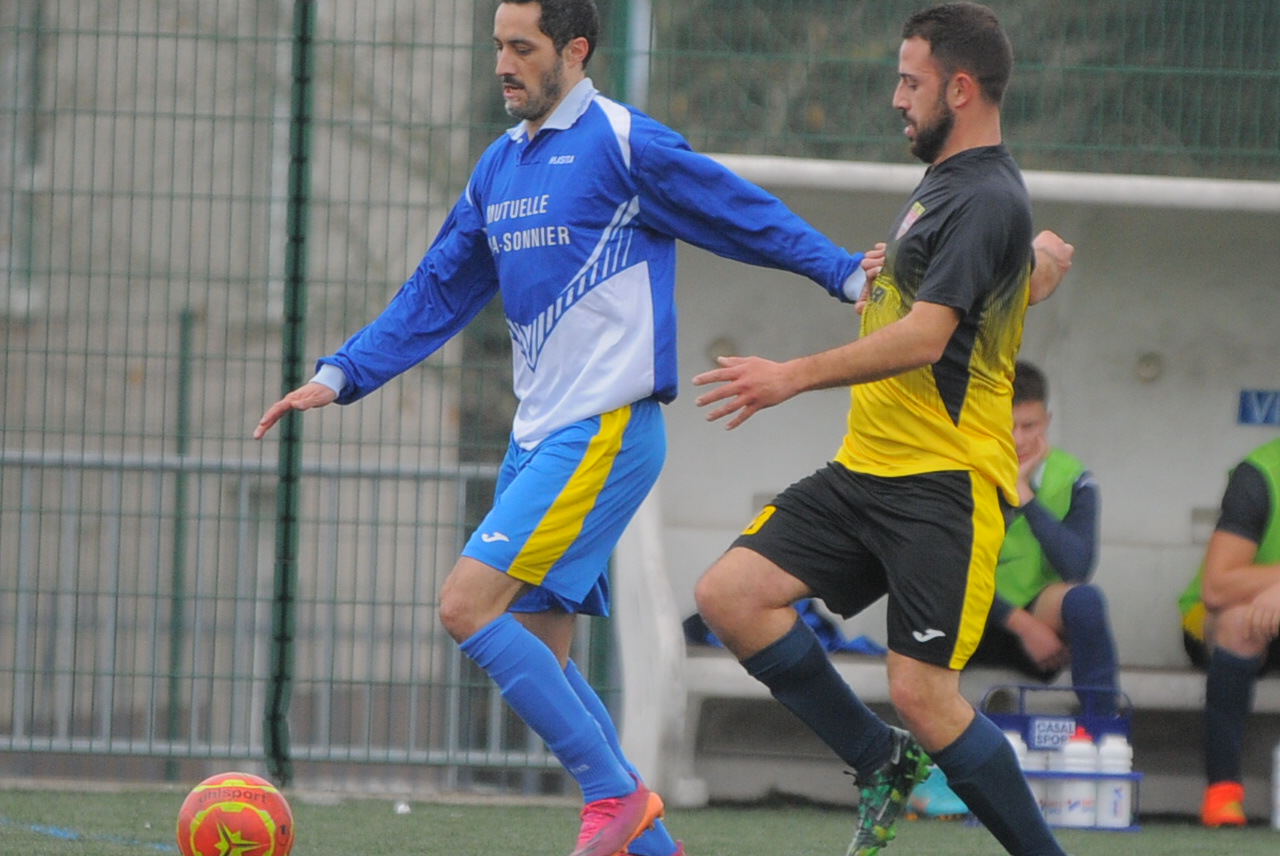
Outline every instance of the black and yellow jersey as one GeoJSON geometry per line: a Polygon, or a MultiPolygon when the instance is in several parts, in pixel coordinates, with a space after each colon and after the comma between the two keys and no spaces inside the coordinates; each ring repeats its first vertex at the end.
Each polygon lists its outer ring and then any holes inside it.
{"type": "Polygon", "coordinates": [[[885,265],[873,284],[871,298],[861,317],[861,335],[866,335],[905,316],[917,300],[951,306],[959,312],[960,322],[938,363],[875,382],[854,385],[847,433],[835,460],[852,470],[887,477],[953,470],[970,470],[997,484],[1010,504],[1016,504],[1017,461],[1012,438],[1012,377],[1022,335],[1033,258],[1030,202],[1018,168],[1004,145],[967,149],[930,168],[897,219],[887,244],[885,265]]]}

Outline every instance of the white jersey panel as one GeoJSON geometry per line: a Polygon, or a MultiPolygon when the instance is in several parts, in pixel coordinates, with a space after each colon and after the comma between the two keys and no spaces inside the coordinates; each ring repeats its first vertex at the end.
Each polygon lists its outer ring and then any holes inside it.
{"type": "Polygon", "coordinates": [[[600,283],[567,309],[547,334],[537,355],[536,364],[532,366],[521,348],[513,348],[513,387],[519,402],[513,426],[513,437],[522,448],[531,448],[560,427],[610,411],[652,395],[655,382],[655,326],[649,266],[643,261],[600,283]]]}

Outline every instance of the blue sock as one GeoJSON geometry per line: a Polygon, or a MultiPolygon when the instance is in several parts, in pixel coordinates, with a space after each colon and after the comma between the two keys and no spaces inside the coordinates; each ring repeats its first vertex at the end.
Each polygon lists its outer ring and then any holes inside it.
{"type": "Polygon", "coordinates": [[[1261,657],[1248,658],[1217,648],[1211,653],[1206,680],[1206,697],[1203,721],[1206,778],[1209,784],[1226,781],[1241,782],[1242,745],[1246,721],[1251,710],[1256,677],[1262,661],[1261,657]]]}
{"type": "Polygon", "coordinates": [[[507,612],[461,643],[461,650],[487,672],[499,688],[503,697],[528,726],[534,730],[580,786],[585,801],[621,796],[635,791],[635,782],[618,761],[595,718],[581,702],[567,680],[555,656],[545,644],[521,625],[507,612]]]}
{"type": "Polygon", "coordinates": [[[767,686],[772,695],[803,722],[861,777],[868,775],[888,760],[892,747],[889,727],[857,697],[832,665],[826,652],[813,630],[802,619],[798,619],[784,636],[742,662],[747,672],[767,686]]]}
{"type": "MultiPolygon", "coordinates": [[[[565,675],[576,694],[598,723],[609,745],[624,768],[639,779],[638,771],[624,756],[616,727],[603,701],[582,675],[573,661],[569,660],[565,669],[565,675]]],[[[645,831],[627,847],[627,853],[636,856],[670,856],[676,852],[677,844],[665,828],[661,820],[656,820],[651,828],[645,831]]]]}
{"type": "Polygon", "coordinates": [[[1080,699],[1084,712],[1095,715],[1110,715],[1116,713],[1117,662],[1116,651],[1107,616],[1106,602],[1100,589],[1093,585],[1080,585],[1070,589],[1063,598],[1061,612],[1071,656],[1071,672],[1073,684],[1078,687],[1106,687],[1110,692],[1100,693],[1082,692],[1080,699]]]}
{"type": "Polygon", "coordinates": [[[1009,853],[1021,856],[1064,856],[1064,852],[1054,838],[1025,780],[1012,748],[1000,730],[980,712],[976,712],[975,719],[957,739],[931,756],[939,768],[943,770],[952,789],[1009,853]]]}

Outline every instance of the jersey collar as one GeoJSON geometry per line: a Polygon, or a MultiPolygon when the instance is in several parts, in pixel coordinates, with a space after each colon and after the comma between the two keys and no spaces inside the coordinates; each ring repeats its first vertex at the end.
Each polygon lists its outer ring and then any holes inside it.
{"type": "MultiPolygon", "coordinates": [[[[584,78],[568,92],[543,124],[540,130],[563,130],[572,127],[585,112],[598,93],[590,78],[584,78]]],[[[527,129],[528,121],[523,121],[506,132],[513,141],[518,142],[522,139],[528,139],[527,129]]]]}

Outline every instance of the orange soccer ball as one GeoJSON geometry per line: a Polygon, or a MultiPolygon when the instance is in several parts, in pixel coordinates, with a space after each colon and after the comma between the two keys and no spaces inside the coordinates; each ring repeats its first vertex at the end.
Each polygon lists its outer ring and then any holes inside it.
{"type": "Polygon", "coordinates": [[[177,844],[182,856],[287,856],[291,850],[294,834],[292,812],[285,798],[272,783],[258,776],[240,772],[224,772],[209,777],[192,789],[183,802],[178,815],[177,844]]]}

